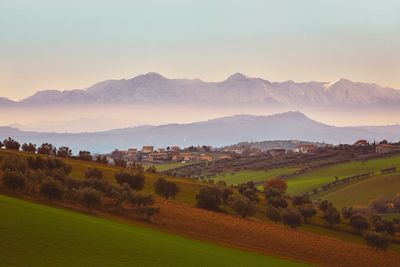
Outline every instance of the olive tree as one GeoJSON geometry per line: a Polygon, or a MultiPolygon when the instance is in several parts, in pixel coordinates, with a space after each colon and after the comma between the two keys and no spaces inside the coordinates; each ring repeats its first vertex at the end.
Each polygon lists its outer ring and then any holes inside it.
{"type": "Polygon", "coordinates": [[[368,229],[369,225],[368,218],[363,215],[359,213],[351,215],[350,220],[350,225],[357,230],[358,234],[361,234],[361,231],[364,230],[368,229]]]}
{"type": "Polygon", "coordinates": [[[253,215],[256,211],[257,209],[256,202],[252,201],[246,197],[239,195],[235,195],[230,198],[230,207],[239,215],[243,218],[253,215]]]}
{"type": "Polygon", "coordinates": [[[40,189],[40,193],[48,199],[49,203],[51,203],[53,199],[58,199],[58,200],[62,198],[64,193],[64,188],[60,182],[50,177],[47,177],[42,183],[40,189]]]}
{"type": "Polygon", "coordinates": [[[368,246],[376,250],[379,250],[386,251],[391,241],[389,237],[383,234],[381,234],[374,232],[367,232],[365,236],[365,239],[368,246]]]}
{"type": "Polygon", "coordinates": [[[266,211],[266,217],[276,223],[278,223],[279,222],[281,218],[281,214],[279,209],[271,205],[268,205],[266,211]]]}
{"type": "Polygon", "coordinates": [[[163,178],[158,178],[154,185],[155,193],[164,197],[167,199],[170,197],[174,198],[179,191],[180,190],[176,183],[167,180],[163,178]]]}
{"type": "Polygon", "coordinates": [[[295,228],[302,225],[301,215],[296,209],[290,208],[288,208],[284,210],[281,215],[282,221],[284,224],[290,226],[291,228],[295,228]]]}
{"type": "Polygon", "coordinates": [[[20,191],[24,189],[25,189],[26,185],[26,178],[25,178],[23,173],[19,171],[13,171],[8,169],[4,172],[3,179],[3,184],[6,188],[10,189],[14,194],[16,191],[20,191]]]}
{"type": "Polygon", "coordinates": [[[121,185],[126,182],[132,189],[137,190],[141,190],[144,186],[145,181],[145,177],[143,171],[139,170],[135,170],[137,171],[128,171],[130,172],[124,171],[119,171],[121,172],[115,174],[115,177],[118,183],[121,185]]]}
{"type": "Polygon", "coordinates": [[[93,208],[101,205],[102,203],[102,193],[99,191],[95,189],[89,187],[85,187],[87,188],[80,189],[78,193],[78,197],[79,201],[87,207],[89,211],[93,209],[93,208]]]}
{"type": "Polygon", "coordinates": [[[197,203],[198,207],[210,210],[218,211],[219,210],[219,206],[221,203],[221,192],[218,188],[209,186],[205,186],[200,189],[196,196],[197,203]]]}

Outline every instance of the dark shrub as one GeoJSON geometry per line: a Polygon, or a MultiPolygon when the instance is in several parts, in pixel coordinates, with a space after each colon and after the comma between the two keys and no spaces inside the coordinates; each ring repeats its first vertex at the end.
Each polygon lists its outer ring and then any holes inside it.
{"type": "Polygon", "coordinates": [[[280,221],[281,217],[280,210],[271,205],[268,205],[266,211],[266,217],[276,223],[278,223],[280,221]]]}
{"type": "Polygon", "coordinates": [[[230,200],[230,205],[235,212],[243,218],[253,215],[256,212],[257,208],[256,203],[243,196],[237,195],[233,195],[230,200]]]}
{"type": "Polygon", "coordinates": [[[155,193],[164,197],[167,199],[170,197],[173,197],[173,199],[178,192],[179,192],[179,188],[176,184],[176,183],[169,181],[163,178],[158,178],[154,185],[155,193]]]}
{"type": "Polygon", "coordinates": [[[20,191],[26,188],[26,180],[23,173],[19,171],[12,171],[7,169],[4,173],[3,176],[3,185],[7,188],[11,190],[15,193],[16,191],[20,191]]]}
{"type": "Polygon", "coordinates": [[[383,234],[381,234],[374,232],[367,232],[365,236],[365,240],[366,240],[368,246],[376,250],[379,250],[386,251],[391,242],[390,238],[383,234]]]}
{"type": "Polygon", "coordinates": [[[9,137],[9,138],[4,140],[2,144],[3,144],[6,149],[17,150],[21,149],[20,148],[20,144],[16,141],[13,139],[9,137]]]}
{"type": "Polygon", "coordinates": [[[2,170],[9,170],[22,172],[22,173],[26,171],[28,166],[27,163],[24,159],[17,157],[7,157],[3,159],[1,167],[2,170]]]}
{"type": "Polygon", "coordinates": [[[118,173],[115,174],[116,179],[119,184],[122,185],[123,183],[127,183],[132,189],[137,190],[141,190],[144,186],[145,181],[145,177],[143,171],[141,170],[134,170],[136,171],[125,172],[127,171],[122,171],[118,173]]]}
{"type": "Polygon", "coordinates": [[[103,172],[100,170],[96,168],[88,168],[85,173],[85,178],[90,179],[88,178],[102,179],[103,177],[103,172]]]}
{"type": "Polygon", "coordinates": [[[302,225],[301,215],[297,210],[292,208],[287,208],[289,209],[285,209],[281,214],[282,222],[286,225],[290,226],[291,228],[295,228],[302,225]]]}
{"type": "Polygon", "coordinates": [[[207,186],[201,188],[196,196],[197,203],[198,207],[210,210],[218,211],[219,210],[219,206],[221,203],[221,192],[218,188],[214,187],[207,186]]]}
{"type": "Polygon", "coordinates": [[[45,179],[44,180],[41,185],[40,192],[41,194],[47,198],[50,203],[54,199],[60,199],[63,197],[64,189],[61,183],[60,182],[49,177],[45,179]]]}
{"type": "Polygon", "coordinates": [[[366,217],[363,215],[358,213],[356,214],[351,215],[350,219],[350,223],[353,228],[357,229],[358,233],[361,234],[361,231],[364,230],[368,229],[369,225],[367,217],[366,217]]]}
{"type": "Polygon", "coordinates": [[[99,191],[92,188],[87,187],[87,188],[80,189],[78,193],[79,195],[79,201],[87,207],[88,209],[89,210],[94,209],[93,208],[101,205],[102,203],[102,193],[99,191]]]}

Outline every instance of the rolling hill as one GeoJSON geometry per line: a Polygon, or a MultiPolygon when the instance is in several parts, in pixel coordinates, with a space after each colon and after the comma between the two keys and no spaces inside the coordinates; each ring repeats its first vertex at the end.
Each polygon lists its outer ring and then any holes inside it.
{"type": "Polygon", "coordinates": [[[317,194],[313,198],[329,199],[334,203],[341,207],[347,205],[366,205],[371,200],[380,196],[384,196],[391,197],[400,191],[400,186],[399,179],[395,178],[399,176],[398,172],[391,174],[382,174],[381,170],[386,168],[395,167],[400,168],[400,155],[394,155],[394,156],[372,159],[365,162],[359,161],[348,162],[315,169],[305,173],[291,177],[288,181],[288,193],[292,195],[300,194],[308,192],[325,184],[334,181],[336,176],[340,179],[359,174],[369,172],[375,172],[373,176],[343,185],[336,186],[326,191],[317,194]]]}
{"type": "MultiPolygon", "coordinates": [[[[67,265],[76,265],[82,255],[86,255],[82,265],[91,265],[124,266],[137,266],[157,265],[160,259],[164,261],[166,266],[192,266],[190,259],[197,260],[198,254],[204,255],[200,266],[221,266],[221,260],[230,264],[231,260],[235,261],[231,266],[248,266],[257,266],[259,262],[265,265],[280,266],[280,260],[258,255],[247,261],[247,256],[234,251],[225,251],[217,246],[175,236],[175,234],[207,241],[221,245],[238,247],[250,251],[313,263],[325,266],[364,266],[368,263],[377,266],[384,264],[391,266],[400,259],[397,253],[399,245],[393,244],[389,252],[385,253],[376,252],[364,246],[361,238],[345,232],[332,231],[317,225],[307,225],[298,230],[268,222],[262,212],[254,219],[243,219],[225,212],[213,212],[195,207],[195,195],[203,184],[195,181],[165,177],[178,183],[181,190],[175,199],[167,201],[158,199],[157,203],[162,211],[154,217],[153,224],[140,220],[141,224],[160,229],[174,234],[166,234],[137,225],[123,224],[51,207],[0,196],[0,216],[8,218],[0,220],[0,240],[4,240],[0,245],[7,244],[1,257],[5,258],[8,265],[36,266],[38,261],[45,262],[52,266],[56,265],[62,260],[67,265]],[[36,253],[36,249],[42,251],[44,245],[49,250],[42,253],[36,253]],[[230,258],[230,253],[236,253],[234,258],[230,258]],[[25,257],[16,257],[24,252],[25,257]],[[282,237],[292,236],[290,240],[282,237]],[[164,259],[165,255],[173,256],[164,259]]],[[[72,178],[84,179],[86,169],[95,167],[103,171],[105,180],[115,183],[114,175],[120,168],[72,159],[64,160],[73,167],[72,178]]],[[[153,183],[161,174],[145,173],[146,181],[143,192],[153,192],[153,183]]],[[[0,157],[26,157],[33,154],[1,149],[0,157]]],[[[95,212],[100,216],[124,221],[131,220],[126,217],[105,213],[101,209],[95,212]]],[[[53,205],[59,205],[64,208],[82,211],[82,207],[53,202],[53,205]]],[[[285,261],[283,266],[291,266],[292,262],[285,261]]],[[[319,217],[312,221],[318,223],[319,217]]]]}
{"type": "Polygon", "coordinates": [[[112,221],[16,199],[0,195],[0,251],[0,261],[4,264],[10,266],[138,266],[243,266],[247,265],[256,266],[307,266],[303,264],[215,245],[154,230],[140,226],[112,221]]]}

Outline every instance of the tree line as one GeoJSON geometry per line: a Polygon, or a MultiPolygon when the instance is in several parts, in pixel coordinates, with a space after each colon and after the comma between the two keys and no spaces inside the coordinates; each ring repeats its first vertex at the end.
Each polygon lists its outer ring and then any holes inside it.
{"type": "MultiPolygon", "coordinates": [[[[29,143],[23,143],[22,145],[17,141],[10,137],[0,142],[0,148],[4,147],[7,149],[26,152],[30,153],[51,156],[55,156],[63,158],[72,158],[87,161],[94,161],[98,163],[106,164],[109,162],[105,156],[99,155],[94,159],[90,151],[84,150],[80,150],[77,155],[73,155],[72,150],[68,146],[64,146],[56,147],[49,143],[44,143],[39,146],[35,144],[29,143]]],[[[122,167],[126,167],[126,161],[122,162],[118,162],[118,166],[122,167]]]]}
{"type": "MultiPolygon", "coordinates": [[[[1,181],[1,187],[11,193],[31,196],[44,199],[49,203],[53,203],[55,201],[81,205],[91,212],[97,209],[114,212],[118,214],[127,216],[134,215],[144,216],[147,220],[151,220],[154,215],[160,212],[160,208],[156,206],[154,194],[142,192],[146,181],[143,168],[129,169],[122,169],[114,175],[116,184],[112,184],[104,175],[103,171],[97,168],[88,168],[85,172],[83,179],[78,179],[71,176],[73,169],[70,165],[65,163],[62,159],[49,157],[35,156],[31,156],[26,158],[20,157],[7,157],[0,159],[0,166],[3,173],[1,181]]],[[[167,199],[175,197],[179,191],[177,184],[160,177],[154,184],[154,193],[167,199]]]]}

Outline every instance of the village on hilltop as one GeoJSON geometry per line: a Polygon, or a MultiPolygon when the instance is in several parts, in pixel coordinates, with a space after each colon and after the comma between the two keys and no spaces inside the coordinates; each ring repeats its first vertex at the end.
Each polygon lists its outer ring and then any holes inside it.
{"type": "Polygon", "coordinates": [[[217,148],[205,145],[201,146],[192,146],[184,148],[177,146],[168,146],[165,148],[156,148],[151,145],[144,146],[140,149],[136,148],[130,148],[126,150],[120,150],[116,149],[110,153],[102,155],[94,154],[93,158],[100,156],[106,157],[109,164],[114,164],[117,162],[123,161],[129,166],[139,163],[159,163],[178,162],[182,163],[195,162],[209,162],[219,160],[229,159],[242,156],[256,156],[262,154],[278,158],[290,158],[300,154],[316,154],[323,153],[329,150],[341,150],[350,151],[355,150],[364,154],[385,154],[400,150],[400,145],[397,143],[389,144],[386,140],[371,143],[366,140],[359,140],[353,144],[346,144],[334,145],[323,143],[304,142],[295,140],[289,140],[287,141],[244,142],[234,145],[217,148]]]}

